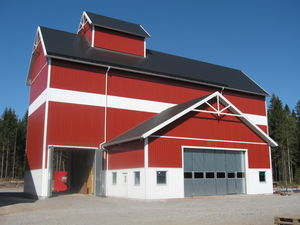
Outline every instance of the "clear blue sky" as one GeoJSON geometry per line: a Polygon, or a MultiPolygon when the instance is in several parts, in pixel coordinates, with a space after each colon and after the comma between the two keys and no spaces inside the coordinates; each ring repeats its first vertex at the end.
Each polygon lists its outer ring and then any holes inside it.
{"type": "Polygon", "coordinates": [[[113,0],[105,1],[98,0],[48,1],[28,1],[0,0],[0,24],[1,30],[0,41],[1,45],[0,56],[0,71],[1,76],[0,89],[0,114],[7,107],[13,107],[21,118],[28,108],[29,88],[25,84],[34,37],[38,25],[44,26],[71,32],[76,32],[82,12],[85,10],[143,25],[152,36],[147,42],[147,48],[243,70],[270,94],[274,93],[292,108],[300,98],[300,5],[300,0],[240,0],[174,1],[153,0],[149,1],[122,0],[118,1],[113,0]]]}

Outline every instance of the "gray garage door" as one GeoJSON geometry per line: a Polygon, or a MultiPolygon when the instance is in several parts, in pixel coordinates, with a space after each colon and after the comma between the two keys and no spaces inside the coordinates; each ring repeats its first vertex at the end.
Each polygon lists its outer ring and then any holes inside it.
{"type": "Polygon", "coordinates": [[[245,175],[244,152],[240,151],[233,151],[205,149],[190,149],[186,148],[184,151],[184,186],[185,196],[215,195],[238,194],[245,193],[245,175]]]}

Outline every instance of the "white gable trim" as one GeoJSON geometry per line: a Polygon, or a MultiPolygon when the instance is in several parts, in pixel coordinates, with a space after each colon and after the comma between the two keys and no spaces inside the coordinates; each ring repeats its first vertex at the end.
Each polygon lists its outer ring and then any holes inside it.
{"type": "MultiPolygon", "coordinates": [[[[217,101],[222,103],[232,114],[231,115],[239,117],[246,125],[260,137],[271,146],[275,147],[279,145],[273,140],[262,130],[256,125],[244,114],[228,100],[220,93],[219,92],[215,92],[201,100],[185,110],[181,112],[169,119],[159,125],[148,131],[142,135],[142,138],[146,138],[153,134],[164,127],[176,120],[188,113],[194,110],[198,107],[205,103],[209,105],[208,101],[209,101],[214,98],[217,98],[217,101]]],[[[220,115],[226,115],[226,113],[222,113],[218,106],[218,109],[214,109],[217,111],[211,113],[217,113],[220,115]]],[[[202,110],[198,110],[196,111],[200,111],[202,110]]]]}

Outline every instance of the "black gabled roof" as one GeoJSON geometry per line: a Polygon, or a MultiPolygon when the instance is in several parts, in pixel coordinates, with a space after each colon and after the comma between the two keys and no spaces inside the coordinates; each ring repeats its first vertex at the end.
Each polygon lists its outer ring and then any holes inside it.
{"type": "Polygon", "coordinates": [[[160,52],[148,49],[145,58],[143,57],[133,56],[91,47],[85,37],[71,33],[43,27],[40,27],[43,40],[46,50],[47,56],[52,57],[61,57],[61,58],[102,65],[125,70],[134,71],[150,75],[163,77],[191,82],[228,89],[234,90],[266,96],[269,94],[265,91],[247,76],[242,71],[212,64],[160,52]]]}
{"type": "Polygon", "coordinates": [[[127,33],[146,38],[150,36],[141,25],[124,21],[113,18],[100,15],[89,12],[85,12],[91,21],[93,25],[100,27],[106,28],[127,33]]]}
{"type": "Polygon", "coordinates": [[[161,112],[149,119],[145,121],[133,128],[120,135],[115,138],[104,144],[103,143],[103,147],[107,147],[118,144],[144,138],[143,135],[162,124],[175,116],[189,108],[204,99],[210,95],[206,95],[199,98],[194,99],[184,103],[176,105],[165,110],[161,112]]]}

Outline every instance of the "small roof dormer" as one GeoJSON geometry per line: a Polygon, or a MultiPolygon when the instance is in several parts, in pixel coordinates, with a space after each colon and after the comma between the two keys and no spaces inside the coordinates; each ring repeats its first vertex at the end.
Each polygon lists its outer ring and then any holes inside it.
{"type": "Polygon", "coordinates": [[[91,46],[94,47],[127,54],[145,57],[146,55],[146,43],[145,39],[150,37],[149,33],[144,29],[141,25],[120,20],[84,11],[82,16],[80,22],[78,30],[78,34],[86,36],[91,46]]]}

